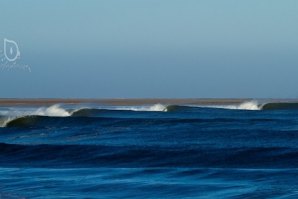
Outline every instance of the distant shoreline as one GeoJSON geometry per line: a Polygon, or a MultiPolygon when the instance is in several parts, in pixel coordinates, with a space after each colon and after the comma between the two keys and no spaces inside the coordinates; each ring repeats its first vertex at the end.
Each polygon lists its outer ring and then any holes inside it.
{"type": "Polygon", "coordinates": [[[0,101],[0,106],[15,106],[20,105],[18,106],[46,105],[50,105],[62,103],[63,104],[77,104],[88,103],[105,105],[120,106],[144,105],[157,104],[159,103],[169,105],[175,104],[176,105],[186,104],[193,105],[220,105],[235,104],[239,104],[248,101],[255,100],[275,102],[285,101],[288,102],[298,102],[298,99],[263,99],[241,98],[230,98],[232,99],[224,98],[184,98],[186,99],[180,98],[132,98],[122,99],[118,98],[110,99],[81,99],[51,98],[53,99],[47,98],[26,99],[6,98],[2,98],[0,101]]]}

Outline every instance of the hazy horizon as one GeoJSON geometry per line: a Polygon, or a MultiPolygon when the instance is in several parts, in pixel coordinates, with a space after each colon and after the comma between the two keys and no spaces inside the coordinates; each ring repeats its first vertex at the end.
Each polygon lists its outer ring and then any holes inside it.
{"type": "Polygon", "coordinates": [[[132,0],[72,1],[71,6],[68,1],[58,1],[42,2],[30,0],[25,2],[13,1],[0,2],[0,51],[3,51],[3,40],[7,38],[16,41],[22,54],[17,64],[30,66],[31,72],[18,68],[5,69],[0,67],[1,98],[298,98],[298,94],[296,90],[298,69],[298,25],[298,2],[293,0],[282,1],[272,0],[264,0],[238,1],[234,0],[188,1],[169,0],[159,1],[132,0]]]}

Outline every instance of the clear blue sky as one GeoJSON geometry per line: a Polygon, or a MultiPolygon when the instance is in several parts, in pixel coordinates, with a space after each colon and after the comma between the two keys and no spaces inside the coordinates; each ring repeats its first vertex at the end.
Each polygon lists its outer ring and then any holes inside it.
{"type": "Polygon", "coordinates": [[[272,97],[281,98],[298,97],[298,0],[250,0],[246,1],[232,0],[95,0],[54,0],[48,1],[30,0],[24,1],[8,0],[0,2],[0,50],[3,50],[3,38],[13,39],[18,43],[21,53],[20,63],[30,65],[32,73],[20,69],[0,70],[1,97],[93,97],[104,98],[115,97],[120,98],[143,97],[254,97],[272,97]]]}

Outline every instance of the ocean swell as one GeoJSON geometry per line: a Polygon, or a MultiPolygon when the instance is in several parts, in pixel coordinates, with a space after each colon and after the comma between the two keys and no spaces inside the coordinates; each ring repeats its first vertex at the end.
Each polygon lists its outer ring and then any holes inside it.
{"type": "Polygon", "coordinates": [[[242,103],[238,104],[222,105],[167,105],[159,104],[139,106],[110,106],[101,107],[95,106],[67,109],[58,104],[53,105],[49,107],[43,107],[27,110],[5,110],[0,112],[0,127],[5,127],[9,126],[13,123],[17,123],[20,124],[25,121],[26,122],[32,123],[35,117],[33,116],[58,117],[117,117],[125,115],[138,117],[145,114],[145,112],[160,112],[161,115],[164,112],[174,113],[177,112],[195,112],[199,109],[221,109],[234,110],[257,111],[263,111],[286,110],[298,110],[298,103],[290,102],[276,102],[260,103],[255,100],[250,101],[246,101],[242,103]]]}
{"type": "Polygon", "coordinates": [[[147,112],[167,112],[167,107],[161,104],[156,104],[149,106],[128,106],[112,107],[96,108],[89,107],[79,108],[72,110],[68,110],[62,107],[58,103],[49,107],[42,107],[35,110],[31,110],[17,111],[14,110],[1,112],[7,114],[2,116],[0,119],[0,127],[5,127],[9,126],[13,123],[17,123],[20,124],[29,122],[31,124],[36,116],[57,117],[68,117],[73,116],[73,117],[77,116],[82,117],[95,117],[100,114],[104,112],[128,111],[147,112]]]}

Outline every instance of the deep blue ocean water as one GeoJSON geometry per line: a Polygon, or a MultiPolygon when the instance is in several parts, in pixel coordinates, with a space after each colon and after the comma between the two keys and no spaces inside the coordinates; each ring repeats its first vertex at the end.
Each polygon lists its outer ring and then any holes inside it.
{"type": "Polygon", "coordinates": [[[173,198],[177,199],[184,198],[298,198],[298,110],[294,108],[271,108],[267,110],[258,110],[254,108],[230,109],[232,107],[199,107],[171,106],[164,110],[161,104],[154,107],[132,108],[128,107],[111,109],[102,107],[77,109],[66,106],[62,108],[58,106],[48,108],[26,107],[2,107],[0,112],[2,120],[2,126],[0,130],[0,198],[136,198],[173,198]]]}

